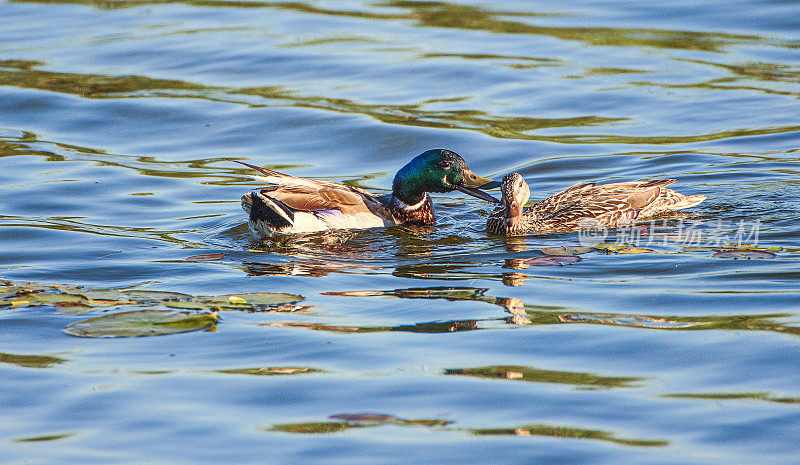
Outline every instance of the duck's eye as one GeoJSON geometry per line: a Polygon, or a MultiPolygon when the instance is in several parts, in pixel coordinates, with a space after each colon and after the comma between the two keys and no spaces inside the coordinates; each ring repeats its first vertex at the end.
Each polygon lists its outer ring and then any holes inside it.
{"type": "Polygon", "coordinates": [[[442,161],[440,164],[440,166],[441,168],[446,170],[450,169],[450,162],[446,161],[442,161]]]}

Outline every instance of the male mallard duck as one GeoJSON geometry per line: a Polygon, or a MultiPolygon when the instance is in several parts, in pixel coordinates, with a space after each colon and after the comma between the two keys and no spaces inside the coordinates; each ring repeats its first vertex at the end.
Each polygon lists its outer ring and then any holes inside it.
{"type": "Polygon", "coordinates": [[[579,183],[558,194],[536,203],[523,212],[523,208],[531,195],[528,185],[519,173],[513,172],[504,177],[501,184],[502,196],[501,205],[492,212],[487,220],[487,232],[492,234],[507,235],[542,234],[573,231],[590,228],[613,228],[626,225],[652,217],[660,213],[695,206],[707,198],[702,195],[684,195],[664,187],[676,181],[672,179],[612,183],[599,185],[595,183],[579,183]]]}
{"type": "Polygon", "coordinates": [[[249,229],[252,237],[257,240],[278,233],[297,233],[319,231],[330,229],[357,229],[390,226],[399,224],[430,225],[435,223],[433,207],[428,192],[446,193],[457,190],[487,201],[499,203],[497,199],[479,189],[499,187],[499,183],[478,176],[470,170],[459,155],[449,150],[438,149],[427,151],[417,156],[399,170],[394,179],[392,193],[378,196],[359,188],[328,181],[304,179],[239,162],[264,174],[253,178],[265,182],[266,186],[246,194],[242,198],[242,207],[249,215],[249,229]]]}

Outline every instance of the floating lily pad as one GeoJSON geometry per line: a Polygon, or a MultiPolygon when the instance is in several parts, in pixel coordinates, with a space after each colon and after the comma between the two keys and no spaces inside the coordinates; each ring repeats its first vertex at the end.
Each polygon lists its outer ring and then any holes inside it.
{"type": "Polygon", "coordinates": [[[178,301],[185,300],[190,300],[193,296],[185,294],[173,292],[142,290],[127,290],[122,292],[127,296],[128,299],[133,300],[147,302],[178,301]]]}
{"type": "Polygon", "coordinates": [[[576,255],[546,255],[525,260],[525,264],[536,266],[558,266],[569,265],[581,261],[580,257],[576,255]]]}
{"type": "Polygon", "coordinates": [[[655,251],[651,249],[636,247],[622,247],[624,248],[616,249],[615,252],[618,253],[655,253],[655,251]]]}
{"type": "Polygon", "coordinates": [[[543,253],[547,255],[577,255],[593,251],[593,247],[575,246],[555,246],[553,247],[545,247],[539,250],[543,253]]]}
{"type": "Polygon", "coordinates": [[[594,249],[604,251],[607,253],[615,252],[616,253],[656,253],[654,250],[645,248],[638,247],[634,247],[627,244],[607,243],[603,243],[592,246],[594,249]]]}
{"type": "MultiPolygon", "coordinates": [[[[201,304],[211,309],[234,310],[256,311],[268,308],[289,304],[293,304],[304,299],[303,296],[284,293],[246,293],[248,294],[220,295],[207,298],[201,297],[197,297],[192,304],[201,304]]],[[[179,307],[185,303],[179,303],[177,304],[166,304],[179,307]]]]}
{"type": "Polygon", "coordinates": [[[74,293],[84,296],[87,300],[109,301],[132,302],[131,297],[117,290],[111,289],[105,289],[89,290],[79,289],[74,293]]]}
{"type": "Polygon", "coordinates": [[[776,254],[766,251],[758,250],[736,249],[725,249],[714,253],[711,257],[720,258],[745,259],[771,259],[776,257],[776,254]]]}
{"type": "Polygon", "coordinates": [[[215,313],[196,313],[155,310],[145,310],[116,313],[72,323],[64,330],[67,334],[83,337],[130,337],[160,335],[172,334],[199,330],[208,328],[215,325],[218,319],[215,313]]]}
{"type": "Polygon", "coordinates": [[[22,298],[30,303],[27,304],[32,306],[43,305],[68,306],[79,306],[83,305],[88,306],[88,300],[84,297],[80,295],[68,294],[58,293],[60,294],[31,293],[22,298]]]}

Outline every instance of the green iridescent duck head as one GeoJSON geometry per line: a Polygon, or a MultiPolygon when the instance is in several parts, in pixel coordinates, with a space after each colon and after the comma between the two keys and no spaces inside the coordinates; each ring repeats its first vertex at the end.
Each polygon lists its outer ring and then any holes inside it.
{"type": "Polygon", "coordinates": [[[423,199],[426,192],[446,193],[456,190],[493,203],[500,203],[497,199],[479,189],[488,189],[500,187],[500,183],[479,176],[472,172],[461,157],[454,152],[443,149],[434,149],[425,152],[417,156],[397,172],[393,184],[393,195],[409,206],[419,203],[423,199]]]}

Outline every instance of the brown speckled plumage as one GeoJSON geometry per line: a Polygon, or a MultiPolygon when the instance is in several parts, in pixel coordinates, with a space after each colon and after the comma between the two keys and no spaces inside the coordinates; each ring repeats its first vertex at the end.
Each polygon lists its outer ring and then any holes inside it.
{"type": "Polygon", "coordinates": [[[564,232],[593,228],[612,228],[626,225],[649,218],[664,212],[690,207],[701,203],[707,197],[700,195],[684,195],[665,187],[675,181],[671,179],[612,183],[607,184],[583,183],[577,184],[560,193],[541,201],[522,211],[522,207],[528,200],[530,191],[522,176],[517,173],[512,173],[503,178],[502,188],[503,196],[501,205],[492,212],[487,220],[487,230],[490,234],[507,235],[542,234],[564,232]]]}

